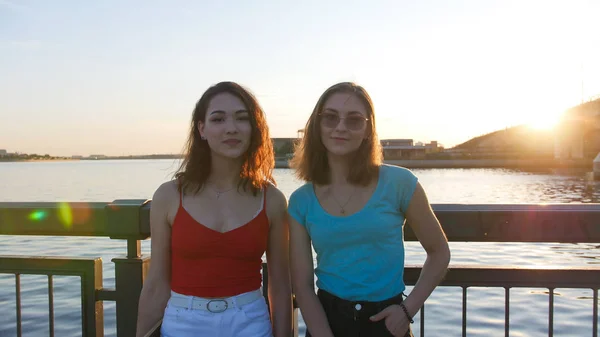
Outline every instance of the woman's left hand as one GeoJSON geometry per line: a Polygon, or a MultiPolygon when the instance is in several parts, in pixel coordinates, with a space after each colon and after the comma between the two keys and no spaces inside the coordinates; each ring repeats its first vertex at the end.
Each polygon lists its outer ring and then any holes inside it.
{"type": "Polygon", "coordinates": [[[369,319],[373,322],[379,321],[385,318],[385,323],[386,327],[394,336],[399,337],[404,337],[409,329],[409,322],[406,315],[402,309],[399,305],[394,304],[389,306],[369,319]]]}

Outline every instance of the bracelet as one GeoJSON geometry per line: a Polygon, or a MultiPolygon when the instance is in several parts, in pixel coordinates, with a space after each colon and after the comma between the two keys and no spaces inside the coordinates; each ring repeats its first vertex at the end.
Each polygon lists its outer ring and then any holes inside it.
{"type": "Polygon", "coordinates": [[[414,320],[410,315],[407,309],[404,304],[405,303],[401,303],[399,304],[400,306],[403,310],[405,312],[406,316],[410,322],[410,323],[414,323],[414,320]]]}

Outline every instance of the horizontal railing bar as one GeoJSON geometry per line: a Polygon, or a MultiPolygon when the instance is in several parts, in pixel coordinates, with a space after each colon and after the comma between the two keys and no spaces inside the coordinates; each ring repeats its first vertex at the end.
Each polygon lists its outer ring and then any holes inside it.
{"type": "Polygon", "coordinates": [[[118,295],[116,289],[112,288],[104,288],[96,291],[96,296],[97,300],[102,301],[117,301],[118,297],[118,295]]]}
{"type": "Polygon", "coordinates": [[[107,218],[105,208],[110,203],[102,202],[38,202],[34,203],[8,202],[0,202],[0,234],[13,235],[38,235],[61,236],[109,236],[107,229],[107,218]]]}
{"type": "MultiPolygon", "coordinates": [[[[600,267],[513,267],[491,266],[451,266],[441,284],[443,286],[481,286],[504,287],[582,288],[596,289],[600,288],[600,267]]],[[[68,275],[77,276],[92,263],[101,258],[40,258],[18,257],[0,257],[0,273],[51,275],[68,275]]],[[[421,272],[421,266],[406,266],[404,275],[405,282],[410,285],[415,284],[421,272]]],[[[104,288],[97,291],[98,300],[116,300],[116,289],[104,288]]]]}
{"type": "Polygon", "coordinates": [[[503,203],[499,204],[495,203],[491,204],[482,204],[470,203],[466,204],[454,203],[435,203],[431,206],[437,211],[464,211],[468,212],[475,211],[577,211],[600,212],[600,203],[571,204],[559,203],[503,203]]]}
{"type": "Polygon", "coordinates": [[[11,274],[55,275],[70,276],[80,276],[84,273],[90,271],[96,263],[101,263],[101,257],[92,258],[72,257],[56,257],[22,256],[0,256],[0,273],[11,274]]]}
{"type": "MultiPolygon", "coordinates": [[[[575,268],[567,267],[513,267],[491,266],[451,266],[440,285],[443,286],[451,286],[470,287],[474,286],[487,287],[509,287],[570,288],[579,288],[596,289],[600,288],[600,267],[579,267],[575,268]]],[[[406,266],[404,274],[405,283],[409,285],[414,285],[418,279],[421,271],[421,266],[406,266]]]]}
{"type": "MultiPolygon", "coordinates": [[[[539,204],[433,204],[432,208],[443,227],[449,241],[496,242],[550,242],[573,243],[600,243],[600,204],[553,204],[549,205],[539,204]]],[[[405,226],[405,241],[413,241],[418,240],[410,226],[405,226]]]]}
{"type": "MultiPolygon", "coordinates": [[[[553,242],[576,243],[600,243],[600,204],[433,204],[432,208],[442,225],[449,241],[484,242],[553,242]]],[[[149,214],[151,201],[131,199],[133,200],[117,200],[110,203],[97,202],[93,203],[74,202],[62,203],[45,202],[35,203],[5,202],[0,203],[0,234],[11,235],[95,236],[101,236],[123,239],[144,239],[150,237],[149,214]]],[[[413,241],[417,239],[410,226],[405,226],[405,241],[413,241]]]]}

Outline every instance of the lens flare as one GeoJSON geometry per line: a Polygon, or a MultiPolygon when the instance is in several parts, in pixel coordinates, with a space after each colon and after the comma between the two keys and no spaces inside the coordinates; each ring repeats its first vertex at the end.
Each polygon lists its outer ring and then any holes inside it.
{"type": "Polygon", "coordinates": [[[36,221],[40,221],[44,220],[47,216],[47,212],[42,210],[38,210],[34,211],[28,215],[29,220],[36,221]]]}
{"type": "Polygon", "coordinates": [[[72,227],[73,223],[73,217],[71,208],[68,203],[63,202],[58,204],[58,215],[59,219],[63,225],[64,226],[69,229],[72,227]]]}
{"type": "Polygon", "coordinates": [[[70,208],[72,217],[72,226],[75,226],[84,224],[90,220],[92,214],[92,210],[88,204],[84,203],[79,203],[75,204],[70,204],[70,208]]]}

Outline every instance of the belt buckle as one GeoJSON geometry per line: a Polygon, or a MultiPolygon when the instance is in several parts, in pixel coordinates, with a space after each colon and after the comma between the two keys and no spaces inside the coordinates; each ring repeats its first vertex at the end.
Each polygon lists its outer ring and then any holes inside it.
{"type": "Polygon", "coordinates": [[[226,300],[220,299],[213,299],[215,300],[211,300],[207,303],[206,307],[209,312],[216,313],[221,313],[228,309],[228,303],[226,300]],[[219,306],[218,303],[220,302],[224,303],[224,306],[219,306]]]}

